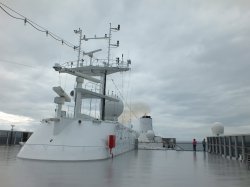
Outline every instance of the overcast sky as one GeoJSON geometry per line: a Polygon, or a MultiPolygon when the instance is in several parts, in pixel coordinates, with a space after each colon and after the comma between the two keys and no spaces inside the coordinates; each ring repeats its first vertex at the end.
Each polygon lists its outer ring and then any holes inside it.
{"type": "MultiPolygon", "coordinates": [[[[124,53],[124,57],[132,60],[132,70],[122,77],[126,80],[122,84],[118,80],[117,85],[124,85],[120,88],[134,109],[137,117],[145,113],[152,115],[155,134],[167,137],[174,137],[178,139],[187,140],[194,138],[200,140],[204,137],[211,135],[211,126],[216,122],[220,122],[225,126],[225,134],[250,133],[250,23],[250,1],[236,0],[189,0],[104,0],[45,0],[41,1],[23,0],[0,0],[7,5],[43,27],[76,45],[78,44],[78,36],[72,31],[81,27],[85,36],[102,36],[108,32],[109,23],[121,25],[121,31],[113,34],[113,41],[120,40],[120,48],[112,50],[112,59],[124,53]]],[[[54,93],[50,87],[61,85],[65,90],[70,91],[74,86],[66,82],[70,80],[69,76],[60,75],[52,69],[54,63],[61,63],[77,59],[77,53],[28,25],[24,26],[24,22],[12,18],[1,10],[0,12],[0,124],[7,125],[13,122],[17,126],[21,124],[37,124],[43,118],[53,116],[55,107],[53,103],[54,93]]],[[[83,48],[88,51],[88,45],[94,49],[99,48],[97,44],[84,44],[83,48]]],[[[134,124],[138,126],[138,119],[133,119],[134,124]]],[[[104,55],[105,49],[98,56],[104,55]]],[[[100,45],[104,46],[101,40],[100,45]]]]}

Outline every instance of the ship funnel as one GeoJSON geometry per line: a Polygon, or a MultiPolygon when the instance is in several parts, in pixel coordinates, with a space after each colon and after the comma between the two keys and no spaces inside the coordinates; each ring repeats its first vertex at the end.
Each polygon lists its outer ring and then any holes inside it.
{"type": "Polygon", "coordinates": [[[152,124],[152,120],[151,116],[145,115],[141,117],[140,120],[140,132],[143,133],[147,133],[148,131],[152,131],[153,129],[152,124]]]}

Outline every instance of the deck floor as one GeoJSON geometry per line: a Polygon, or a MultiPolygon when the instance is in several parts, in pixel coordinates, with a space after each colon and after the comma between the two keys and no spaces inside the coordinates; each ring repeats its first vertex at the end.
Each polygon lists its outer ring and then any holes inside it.
{"type": "Polygon", "coordinates": [[[246,168],[244,164],[238,161],[226,159],[219,156],[201,152],[181,151],[140,150],[132,151],[122,155],[118,156],[113,159],[87,162],[68,162],[36,161],[17,159],[16,157],[19,147],[0,147],[0,186],[7,187],[23,186],[28,187],[44,187],[48,186],[55,187],[83,186],[118,187],[137,187],[141,186],[146,187],[152,186],[161,187],[194,187],[198,186],[205,187],[250,187],[250,171],[246,168]]]}

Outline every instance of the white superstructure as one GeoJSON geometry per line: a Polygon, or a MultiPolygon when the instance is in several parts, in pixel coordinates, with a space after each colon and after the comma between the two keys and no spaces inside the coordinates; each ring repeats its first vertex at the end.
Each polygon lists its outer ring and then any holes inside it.
{"type": "Polygon", "coordinates": [[[109,36],[89,38],[83,37],[81,29],[74,31],[80,34],[80,42],[77,48],[79,52],[78,57],[77,66],[65,67],[59,64],[55,64],[54,69],[60,73],[67,73],[76,77],[76,86],[74,90],[71,94],[75,102],[74,111],[74,116],[69,117],[63,109],[65,102],[71,102],[71,97],[59,86],[52,88],[58,96],[54,98],[54,103],[57,104],[56,115],[54,118],[43,119],[40,128],[35,131],[19,152],[18,157],[20,158],[46,160],[92,160],[109,158],[134,149],[135,145],[136,132],[129,128],[118,122],[118,118],[123,111],[123,102],[116,96],[112,94],[107,96],[106,91],[106,77],[111,74],[119,72],[128,71],[131,61],[124,62],[123,59],[115,64],[110,65],[110,50],[111,46],[119,46],[119,41],[115,44],[111,44],[111,30],[119,31],[120,27],[112,28],[110,23],[109,36]],[[90,52],[84,52],[81,54],[90,56],[90,64],[85,66],[79,64],[81,49],[81,40],[89,40],[91,39],[108,39],[109,46],[108,57],[107,61],[102,63],[102,65],[93,65],[92,62],[93,53],[100,51],[100,49],[90,52]],[[82,113],[82,105],[85,99],[99,99],[100,103],[100,118],[96,118],[82,113]],[[101,89],[98,92],[87,89],[84,86],[85,80],[99,84],[101,89]]]}

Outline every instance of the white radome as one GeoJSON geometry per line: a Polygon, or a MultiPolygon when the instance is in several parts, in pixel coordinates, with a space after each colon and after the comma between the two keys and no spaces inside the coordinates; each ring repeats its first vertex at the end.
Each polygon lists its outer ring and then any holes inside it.
{"type": "Polygon", "coordinates": [[[146,136],[149,140],[153,140],[155,135],[153,130],[148,130],[146,134],[146,136]]]}
{"type": "Polygon", "coordinates": [[[117,121],[118,117],[122,114],[124,107],[124,105],[122,101],[120,99],[119,102],[110,101],[106,100],[105,105],[105,118],[106,120],[117,121]]]}
{"type": "Polygon", "coordinates": [[[224,133],[224,125],[223,127],[222,123],[218,122],[215,122],[212,127],[211,129],[213,134],[219,136],[219,135],[224,133]]]}

